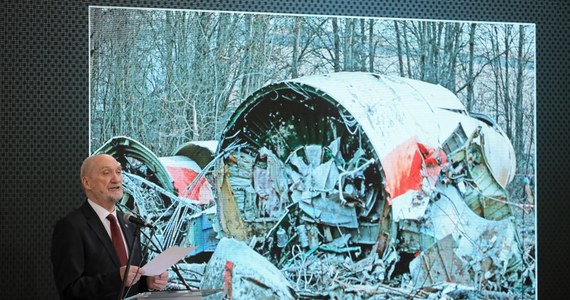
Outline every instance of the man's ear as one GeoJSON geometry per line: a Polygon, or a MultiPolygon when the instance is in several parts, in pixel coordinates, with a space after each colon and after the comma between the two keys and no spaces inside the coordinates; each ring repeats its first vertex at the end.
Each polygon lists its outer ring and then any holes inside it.
{"type": "Polygon", "coordinates": [[[90,185],[89,180],[87,177],[88,176],[83,176],[81,182],[82,180],[82,184],[83,186],[86,190],[89,189],[90,189],[90,185]]]}

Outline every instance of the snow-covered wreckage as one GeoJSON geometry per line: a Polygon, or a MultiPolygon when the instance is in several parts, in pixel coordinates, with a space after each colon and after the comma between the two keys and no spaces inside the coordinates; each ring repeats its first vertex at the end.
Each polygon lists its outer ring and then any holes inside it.
{"type": "Polygon", "coordinates": [[[441,86],[404,78],[360,72],[341,72],[306,77],[270,84],[256,91],[239,106],[228,122],[219,141],[216,156],[224,158],[217,162],[215,184],[218,218],[223,235],[244,242],[276,266],[284,274],[300,297],[365,298],[384,296],[419,297],[435,291],[441,294],[454,290],[509,294],[507,289],[520,283],[521,253],[506,187],[515,174],[515,157],[512,145],[500,128],[486,115],[469,113],[456,96],[441,86]]]}

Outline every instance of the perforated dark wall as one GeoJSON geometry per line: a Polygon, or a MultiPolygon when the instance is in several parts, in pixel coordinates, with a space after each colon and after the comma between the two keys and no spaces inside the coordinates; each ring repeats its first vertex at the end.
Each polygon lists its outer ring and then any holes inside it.
{"type": "Polygon", "coordinates": [[[78,167],[88,151],[88,5],[104,5],[140,7],[182,8],[263,12],[458,20],[525,22],[537,24],[537,104],[538,170],[537,174],[538,212],[539,295],[549,298],[567,298],[569,287],[567,276],[569,266],[567,256],[569,208],[568,160],[569,80],[570,58],[568,49],[570,5],[568,1],[522,1],[460,0],[433,1],[411,0],[363,1],[286,0],[258,1],[236,0],[154,1],[4,0],[1,5],[0,126],[0,208],[1,214],[0,299],[56,299],[49,256],[52,230],[55,220],[84,201],[78,179],[78,167]]]}

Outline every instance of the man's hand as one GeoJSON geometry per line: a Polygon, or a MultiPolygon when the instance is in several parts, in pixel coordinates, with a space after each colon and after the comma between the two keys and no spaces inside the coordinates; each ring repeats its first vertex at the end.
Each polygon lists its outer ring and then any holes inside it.
{"type": "Polygon", "coordinates": [[[166,271],[159,275],[147,277],[147,285],[150,291],[151,290],[161,290],[165,288],[167,284],[168,280],[168,272],[166,271]]]}
{"type": "MultiPolygon", "coordinates": [[[[125,283],[125,286],[128,287],[135,284],[139,281],[141,276],[144,274],[144,270],[135,266],[131,266],[129,269],[125,283]]],[[[120,272],[121,280],[122,278],[123,280],[126,267],[127,266],[124,266],[120,268],[120,272]]]]}

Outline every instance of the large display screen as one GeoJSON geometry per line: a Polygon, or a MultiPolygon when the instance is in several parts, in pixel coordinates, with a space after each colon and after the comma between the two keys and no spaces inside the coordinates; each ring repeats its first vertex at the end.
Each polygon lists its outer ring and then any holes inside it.
{"type": "Polygon", "coordinates": [[[531,23],[509,23],[382,18],[147,8],[126,8],[95,6],[89,7],[90,152],[113,154],[123,165],[125,194],[121,209],[131,210],[154,223],[158,229],[145,235],[150,259],[171,246],[198,247],[172,270],[170,289],[218,289],[226,296],[279,295],[280,299],[399,297],[406,295],[465,297],[536,297],[536,214],[534,185],[536,170],[536,26],[531,23]],[[231,261],[231,276],[219,265],[231,261]]]}
{"type": "Polygon", "coordinates": [[[521,0],[505,1],[363,0],[175,1],[110,1],[3,1],[0,60],[0,154],[2,215],[0,219],[2,269],[0,299],[57,299],[50,249],[55,222],[86,201],[79,177],[82,161],[92,153],[111,153],[122,163],[125,195],[119,207],[157,225],[155,231],[143,230],[142,239],[149,259],[171,245],[196,248],[170,270],[169,290],[206,289],[214,297],[251,298],[251,294],[318,299],[499,298],[519,299],[564,298],[570,288],[562,271],[569,268],[565,254],[569,186],[564,183],[570,64],[568,53],[570,2],[521,0]]]}

